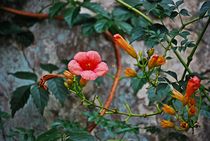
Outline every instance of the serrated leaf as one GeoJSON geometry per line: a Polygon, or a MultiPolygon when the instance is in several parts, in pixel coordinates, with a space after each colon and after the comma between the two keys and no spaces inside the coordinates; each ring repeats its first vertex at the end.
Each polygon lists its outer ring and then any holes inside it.
{"type": "Polygon", "coordinates": [[[132,6],[133,7],[137,6],[142,4],[142,0],[123,0],[124,2],[132,6]]]}
{"type": "Polygon", "coordinates": [[[115,20],[121,21],[125,21],[129,19],[131,17],[131,13],[126,9],[119,7],[113,9],[112,14],[115,20]]]}
{"type": "Polygon", "coordinates": [[[31,85],[25,85],[27,86],[23,86],[16,88],[16,89],[12,94],[11,101],[10,99],[11,111],[12,116],[13,118],[16,112],[17,111],[22,108],[24,107],[24,106],[27,102],[29,98],[30,94],[30,89],[31,85]]]}
{"type": "Polygon", "coordinates": [[[62,2],[56,2],[53,6],[49,8],[49,16],[52,17],[53,17],[58,14],[58,11],[59,13],[61,9],[65,7],[66,3],[62,2]]]}
{"type": "Polygon", "coordinates": [[[171,12],[170,18],[173,19],[178,15],[178,12],[176,11],[172,11],[174,12],[171,12]]]}
{"type": "Polygon", "coordinates": [[[175,72],[168,70],[170,71],[163,71],[168,74],[177,80],[177,74],[175,72]]]}
{"type": "Polygon", "coordinates": [[[81,28],[82,30],[83,35],[88,36],[94,33],[95,32],[94,27],[94,23],[86,23],[88,24],[83,24],[81,28]]]}
{"type": "Polygon", "coordinates": [[[109,13],[105,10],[104,9],[100,4],[91,2],[84,2],[82,6],[98,14],[102,15],[102,16],[107,18],[110,19],[110,17],[109,13]]]}
{"type": "Polygon", "coordinates": [[[145,33],[143,28],[141,27],[135,27],[137,28],[134,27],[131,33],[131,37],[129,41],[131,42],[129,43],[131,43],[142,38],[143,37],[145,33]]]}
{"type": "Polygon", "coordinates": [[[71,7],[67,9],[66,10],[64,13],[64,20],[66,21],[70,28],[72,27],[76,18],[80,11],[80,7],[71,7]]]}
{"type": "Polygon", "coordinates": [[[67,89],[64,85],[64,82],[62,78],[54,78],[56,79],[52,79],[47,82],[48,83],[48,87],[49,89],[55,97],[59,100],[61,104],[64,104],[64,102],[68,94],[69,93],[67,89]]]}
{"type": "Polygon", "coordinates": [[[51,72],[55,71],[59,69],[56,65],[48,63],[49,64],[42,64],[41,62],[40,66],[43,70],[48,71],[49,73],[53,73],[51,72]]]}
{"type": "Polygon", "coordinates": [[[178,7],[185,2],[182,0],[178,0],[176,3],[177,8],[178,7]]]}
{"type": "Polygon", "coordinates": [[[203,17],[206,13],[207,12],[209,11],[210,7],[210,1],[205,1],[207,2],[204,2],[200,9],[199,15],[201,16],[199,17],[203,17]]]}
{"type": "Polygon", "coordinates": [[[63,134],[59,131],[56,129],[51,129],[47,131],[38,136],[36,141],[56,141],[62,138],[63,134]]]}
{"type": "Polygon", "coordinates": [[[184,16],[190,16],[187,10],[185,9],[181,9],[180,14],[184,16]]]}
{"type": "Polygon", "coordinates": [[[133,28],[131,25],[125,22],[116,22],[116,25],[119,29],[128,34],[130,34],[133,28]]]}
{"type": "Polygon", "coordinates": [[[23,31],[21,32],[16,34],[15,37],[16,41],[22,45],[23,47],[27,47],[31,45],[34,41],[34,36],[32,32],[30,31],[23,31]]]}
{"type": "Polygon", "coordinates": [[[44,109],[47,105],[49,98],[49,93],[48,91],[43,89],[44,88],[37,86],[39,85],[34,85],[33,87],[32,85],[30,92],[31,90],[31,96],[32,94],[33,101],[37,108],[40,113],[43,114],[44,110],[44,109]]]}
{"type": "Polygon", "coordinates": [[[108,20],[104,19],[100,19],[102,20],[99,20],[95,23],[94,28],[96,32],[101,33],[107,30],[111,25],[108,20]]]}
{"type": "Polygon", "coordinates": [[[146,82],[146,79],[144,78],[140,79],[136,78],[132,78],[131,81],[131,86],[133,90],[135,95],[136,95],[139,90],[143,87],[146,82]]]}
{"type": "Polygon", "coordinates": [[[28,80],[32,80],[36,82],[38,78],[36,74],[31,72],[21,71],[13,73],[8,73],[10,74],[16,77],[16,78],[28,80]]]}

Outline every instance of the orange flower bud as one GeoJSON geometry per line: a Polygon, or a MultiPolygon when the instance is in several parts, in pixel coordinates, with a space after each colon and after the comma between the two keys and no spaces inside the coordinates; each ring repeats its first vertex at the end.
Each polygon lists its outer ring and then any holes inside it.
{"type": "Polygon", "coordinates": [[[166,60],[165,57],[161,56],[158,56],[156,53],[155,56],[154,54],[150,60],[149,60],[148,64],[148,68],[151,69],[155,67],[161,66],[161,65],[165,64],[166,60]]]}
{"type": "Polygon", "coordinates": [[[80,84],[81,86],[85,86],[87,83],[89,81],[82,78],[80,80],[80,84]]]}
{"type": "Polygon", "coordinates": [[[170,106],[166,104],[163,104],[162,110],[166,113],[171,115],[175,115],[176,112],[175,112],[174,108],[173,108],[170,106]]]}
{"type": "Polygon", "coordinates": [[[185,130],[188,129],[189,126],[187,125],[189,124],[183,121],[180,123],[180,127],[185,130]]]}
{"type": "Polygon", "coordinates": [[[159,56],[156,63],[156,66],[160,66],[164,64],[165,64],[166,60],[164,56],[159,56]]]}
{"type": "Polygon", "coordinates": [[[182,102],[184,106],[185,105],[186,105],[188,101],[188,99],[178,91],[175,89],[173,89],[172,93],[172,97],[182,102]]]}
{"type": "Polygon", "coordinates": [[[114,40],[115,44],[122,48],[131,56],[136,59],[138,58],[137,54],[135,50],[120,34],[115,34],[113,37],[113,42],[114,40]]]}
{"type": "Polygon", "coordinates": [[[66,79],[73,79],[74,77],[74,75],[69,71],[65,70],[64,73],[63,73],[66,79]]]}
{"type": "Polygon", "coordinates": [[[175,126],[174,123],[168,120],[161,120],[160,124],[162,128],[173,128],[175,126]]]}
{"type": "Polygon", "coordinates": [[[197,110],[196,111],[196,107],[194,105],[190,107],[188,111],[188,114],[190,117],[195,115],[197,110]]]}
{"type": "Polygon", "coordinates": [[[187,82],[186,92],[185,96],[188,97],[189,97],[200,87],[200,83],[201,81],[197,76],[193,76],[193,77],[189,79],[188,84],[187,82]]]}
{"type": "Polygon", "coordinates": [[[134,69],[130,68],[126,68],[124,72],[126,77],[136,77],[137,75],[137,73],[134,69]]]}

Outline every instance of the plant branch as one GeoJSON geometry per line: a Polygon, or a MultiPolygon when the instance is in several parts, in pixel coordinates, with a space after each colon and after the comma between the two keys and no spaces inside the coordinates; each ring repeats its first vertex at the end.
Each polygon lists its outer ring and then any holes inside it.
{"type": "Polygon", "coordinates": [[[116,0],[117,2],[124,6],[133,11],[144,18],[146,20],[151,24],[153,24],[153,21],[147,16],[143,13],[137,9],[128,4],[121,0],[116,0]]]}
{"type": "MultiPolygon", "coordinates": [[[[29,12],[25,11],[19,10],[12,8],[4,6],[0,6],[0,9],[4,11],[18,15],[29,17],[40,19],[44,20],[42,19],[48,19],[49,17],[49,15],[48,14],[38,13],[29,12]]],[[[58,20],[63,20],[64,19],[63,16],[55,16],[54,18],[58,20]]]]}
{"type": "MultiPolygon", "coordinates": [[[[206,31],[208,26],[209,26],[210,20],[210,18],[208,18],[208,20],[205,25],[203,29],[198,38],[194,48],[192,50],[190,54],[187,59],[187,64],[186,64],[188,68],[190,64],[193,59],[193,57],[199,45],[199,44],[201,41],[204,35],[205,31],[206,31]]],[[[186,75],[187,70],[185,68],[183,75],[182,76],[182,80],[183,80],[185,75],[186,75]]]]}
{"type": "MultiPolygon", "coordinates": [[[[110,106],[115,94],[116,89],[120,79],[120,75],[122,70],[121,61],[120,51],[119,49],[114,43],[112,39],[112,34],[109,32],[105,32],[105,35],[112,41],[115,53],[117,67],[117,71],[115,75],[114,81],[113,83],[107,99],[106,101],[103,109],[100,113],[101,117],[102,116],[106,113],[107,110],[110,106]]],[[[96,124],[94,123],[88,126],[88,131],[91,132],[96,126],[96,124]]]]}

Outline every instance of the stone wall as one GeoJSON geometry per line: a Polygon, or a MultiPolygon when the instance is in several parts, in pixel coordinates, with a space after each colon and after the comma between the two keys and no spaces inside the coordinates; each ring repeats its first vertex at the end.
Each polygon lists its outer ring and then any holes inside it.
{"type": "MultiPolygon", "coordinates": [[[[64,22],[52,20],[44,20],[33,25],[30,29],[33,33],[35,37],[35,42],[23,51],[21,50],[19,45],[13,40],[7,40],[0,38],[0,84],[0,96],[1,106],[4,111],[10,112],[9,102],[13,89],[14,91],[16,87],[33,82],[17,79],[10,75],[8,75],[9,72],[24,71],[32,71],[32,67],[39,76],[48,73],[41,70],[39,66],[40,63],[50,63],[58,65],[62,69],[66,68],[61,62],[62,59],[71,59],[75,53],[79,51],[96,50],[102,55],[103,60],[106,60],[111,69],[111,73],[114,73],[116,69],[115,65],[115,61],[112,44],[105,39],[103,35],[97,36],[85,37],[80,34],[80,27],[74,27],[71,31],[64,22]]],[[[5,123],[5,132],[8,132],[10,127],[19,127],[32,128],[40,132],[44,131],[55,118],[60,117],[67,119],[82,121],[86,124],[86,118],[85,121],[81,115],[80,110],[84,111],[79,101],[74,96],[69,96],[63,107],[58,102],[54,97],[51,97],[48,105],[44,113],[44,118],[39,114],[31,100],[28,103],[23,109],[17,112],[14,118],[5,123]]],[[[122,103],[127,102],[132,106],[134,112],[144,113],[147,112],[151,112],[153,108],[148,107],[148,100],[145,91],[146,86],[141,90],[138,93],[137,97],[133,95],[128,81],[122,81],[119,86],[112,106],[117,107],[121,107],[122,103]]],[[[210,29],[209,27],[202,42],[191,65],[192,69],[198,71],[210,70],[210,63],[207,58],[210,54],[210,42],[208,38],[210,34],[210,29]]],[[[108,91],[111,86],[111,78],[106,77],[103,81],[101,85],[96,86],[95,84],[89,83],[85,90],[87,94],[91,97],[91,94],[97,94],[102,96],[104,100],[107,96],[108,91]],[[93,89],[97,87],[97,90],[93,89]]],[[[200,140],[207,141],[209,136],[209,120],[201,119],[200,122],[202,126],[195,133],[195,135],[187,134],[193,141],[200,140]]],[[[49,3],[49,1],[43,1],[31,0],[24,5],[24,10],[35,12],[42,8],[45,5],[49,3]]],[[[137,138],[126,134],[126,138],[130,140],[137,140],[140,138],[143,140],[158,140],[158,136],[148,134],[141,130],[137,138]]],[[[183,71],[183,67],[178,62],[178,60],[174,59],[167,63],[164,67],[172,69],[181,75],[183,71]]],[[[186,1],[185,5],[191,12],[193,15],[198,9],[200,0],[195,0],[193,1],[186,1]]],[[[155,117],[144,119],[135,118],[130,122],[139,122],[148,125],[153,125],[157,124],[157,118],[155,117]]],[[[129,66],[135,61],[123,53],[122,63],[123,61],[123,67],[129,66]]],[[[189,27],[193,32],[198,33],[205,22],[205,20],[189,27]]],[[[146,49],[143,42],[137,42],[133,44],[137,51],[146,49]]],[[[113,1],[109,1],[103,0],[102,3],[108,8],[113,5],[113,1]]],[[[94,133],[100,136],[106,141],[106,135],[101,133],[100,128],[94,133]]],[[[171,21],[167,19],[164,21],[170,26],[178,26],[176,22],[171,25],[171,21]]],[[[197,35],[195,33],[192,39],[196,39],[197,35]]],[[[5,13],[3,13],[5,17],[9,16],[5,13]]],[[[170,51],[170,55],[174,56],[174,54],[170,51]]],[[[189,52],[181,55],[186,56],[189,52]]],[[[0,140],[4,140],[1,135],[0,140]]],[[[121,110],[125,110],[123,107],[121,110]]]]}

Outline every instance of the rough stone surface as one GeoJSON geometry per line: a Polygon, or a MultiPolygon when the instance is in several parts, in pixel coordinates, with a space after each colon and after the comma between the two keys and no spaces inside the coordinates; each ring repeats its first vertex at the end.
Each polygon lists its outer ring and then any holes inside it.
{"type": "MultiPolygon", "coordinates": [[[[66,67],[59,60],[66,59],[70,60],[77,51],[85,51],[93,49],[99,51],[102,56],[103,60],[106,60],[110,68],[110,73],[114,74],[116,67],[112,44],[101,35],[99,36],[85,37],[80,34],[80,28],[76,27],[70,30],[64,22],[51,20],[47,20],[34,24],[30,29],[33,33],[36,41],[23,52],[18,44],[12,40],[0,39],[0,87],[0,105],[3,111],[11,112],[9,102],[12,91],[19,86],[25,85],[33,82],[30,81],[26,81],[14,78],[13,76],[8,75],[9,72],[24,71],[32,71],[32,67],[39,76],[48,73],[41,70],[39,66],[40,63],[50,63],[58,65],[61,68],[60,71],[66,67]],[[23,57],[25,53],[26,58],[23,57]],[[28,63],[26,60],[27,57],[28,63]]],[[[55,98],[51,96],[43,117],[39,114],[31,100],[25,105],[23,109],[17,112],[14,118],[5,123],[5,132],[7,133],[10,127],[19,127],[32,128],[40,132],[44,131],[55,118],[59,117],[72,120],[81,121],[86,124],[87,120],[80,112],[85,110],[77,98],[73,96],[69,96],[63,107],[59,103],[55,98]]],[[[137,96],[133,95],[131,90],[129,81],[121,81],[114,100],[111,107],[120,107],[120,110],[125,111],[125,108],[121,105],[127,102],[131,105],[133,112],[140,113],[146,113],[154,111],[154,107],[148,107],[148,100],[146,92],[147,85],[138,92],[137,96]]],[[[196,71],[205,71],[210,69],[210,63],[207,58],[210,54],[210,41],[208,37],[210,36],[210,28],[208,28],[194,59],[191,64],[191,68],[196,71]]],[[[91,98],[94,93],[102,97],[102,99],[106,99],[108,93],[111,86],[112,78],[107,77],[102,80],[101,84],[97,85],[89,82],[88,85],[85,89],[85,93],[91,98]]],[[[196,130],[194,135],[192,136],[190,131],[187,135],[194,141],[198,140],[207,141],[210,133],[209,120],[205,119],[199,119],[202,127],[196,130]]],[[[45,6],[50,1],[40,1],[32,0],[23,7],[26,10],[35,12],[45,6]]],[[[144,130],[140,130],[140,134],[136,136],[125,135],[125,138],[132,140],[158,140],[158,136],[147,134],[144,130]]],[[[178,72],[180,78],[184,68],[179,64],[177,59],[172,59],[165,65],[162,67],[178,72]]],[[[132,123],[143,123],[147,125],[156,125],[158,121],[158,117],[152,117],[150,118],[135,118],[130,121],[132,123]]],[[[199,0],[187,1],[185,5],[194,15],[198,10],[199,4],[199,0]]],[[[123,67],[129,66],[133,67],[134,60],[122,52],[123,56],[123,67]]],[[[145,51],[146,48],[143,42],[135,42],[133,45],[137,51],[145,51]]],[[[191,27],[192,32],[199,32],[205,23],[205,20],[191,27]]],[[[95,134],[104,140],[108,139],[107,133],[102,132],[100,128],[97,128],[95,134]]],[[[170,20],[166,19],[165,23],[171,27],[175,27],[180,26],[178,18],[176,22],[171,24],[170,20]]],[[[100,1],[108,9],[113,5],[113,1],[109,0],[109,1],[104,0],[100,1]]],[[[191,39],[195,40],[198,36],[194,33],[191,39]]],[[[170,56],[174,57],[174,53],[168,52],[170,56]]],[[[182,56],[187,56],[189,52],[183,53],[182,56]]],[[[118,116],[113,116],[110,118],[118,119],[118,116]]],[[[162,53],[161,49],[156,52],[162,53]]],[[[207,74],[208,78],[210,75],[208,72],[207,74]]],[[[3,140],[1,136],[0,140],[3,140]]]]}

